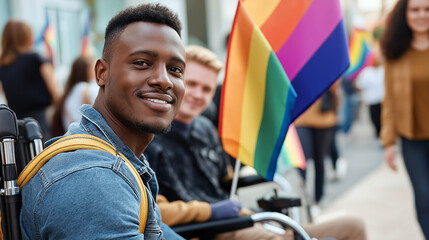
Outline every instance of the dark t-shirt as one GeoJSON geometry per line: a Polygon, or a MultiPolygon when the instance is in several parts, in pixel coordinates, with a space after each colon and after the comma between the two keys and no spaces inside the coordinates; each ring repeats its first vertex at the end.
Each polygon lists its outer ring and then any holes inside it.
{"type": "Polygon", "coordinates": [[[28,112],[32,112],[46,108],[51,104],[51,98],[46,85],[40,73],[40,68],[42,64],[48,62],[48,60],[43,58],[37,53],[26,53],[18,55],[16,60],[11,64],[7,66],[0,66],[0,80],[2,84],[9,107],[17,114],[18,118],[25,117],[28,112]]]}

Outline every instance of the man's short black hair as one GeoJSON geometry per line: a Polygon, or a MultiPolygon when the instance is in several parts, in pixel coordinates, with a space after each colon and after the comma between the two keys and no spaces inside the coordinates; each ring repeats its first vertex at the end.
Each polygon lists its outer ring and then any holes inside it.
{"type": "Polygon", "coordinates": [[[106,61],[110,61],[110,56],[113,49],[114,44],[120,35],[129,24],[140,21],[145,22],[157,23],[164,24],[174,29],[178,34],[181,38],[181,32],[182,26],[177,14],[176,14],[166,7],[159,4],[143,4],[135,7],[130,7],[120,12],[110,20],[106,28],[105,37],[105,41],[103,51],[103,57],[106,61]]]}

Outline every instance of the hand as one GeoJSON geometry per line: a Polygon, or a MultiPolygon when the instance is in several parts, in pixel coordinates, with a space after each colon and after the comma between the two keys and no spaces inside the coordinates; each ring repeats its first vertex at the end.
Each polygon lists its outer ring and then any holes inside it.
{"type": "Polygon", "coordinates": [[[241,209],[239,213],[240,216],[246,216],[254,214],[254,213],[256,213],[251,210],[247,208],[243,208],[245,207],[241,208],[241,209]]]}
{"type": "Polygon", "coordinates": [[[392,171],[397,171],[397,166],[395,158],[396,156],[396,152],[394,146],[395,145],[392,145],[385,148],[385,160],[390,169],[394,170],[392,171]]]}
{"type": "Polygon", "coordinates": [[[242,206],[239,202],[234,200],[227,199],[213,204],[210,204],[212,213],[210,219],[211,220],[215,220],[219,219],[230,218],[239,216],[239,213],[242,206]]]}

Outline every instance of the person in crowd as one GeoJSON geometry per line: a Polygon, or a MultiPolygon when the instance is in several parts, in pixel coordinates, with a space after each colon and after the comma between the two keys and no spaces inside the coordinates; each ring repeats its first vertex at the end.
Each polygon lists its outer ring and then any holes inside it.
{"type": "MultiPolygon", "coordinates": [[[[172,131],[166,134],[156,136],[145,152],[148,160],[157,175],[160,188],[160,194],[157,201],[161,212],[163,222],[171,226],[197,221],[202,222],[233,217],[248,213],[238,202],[228,199],[228,192],[221,186],[223,181],[232,178],[232,169],[227,156],[219,141],[216,128],[209,119],[201,115],[211,102],[215,93],[218,75],[222,68],[222,63],[213,52],[205,48],[197,46],[187,46],[186,51],[186,57],[187,67],[185,73],[185,81],[186,91],[179,111],[172,124],[172,131]]],[[[363,222],[358,219],[351,217],[344,217],[319,224],[304,226],[310,236],[322,238],[332,237],[340,240],[345,239],[366,239],[363,222]]],[[[216,235],[215,239],[244,239],[248,240],[257,239],[292,239],[290,233],[283,235],[275,234],[258,224],[253,227],[231,232],[216,235]]]]}
{"type": "Polygon", "coordinates": [[[359,110],[360,102],[360,97],[357,89],[355,85],[355,80],[349,80],[345,78],[341,78],[340,82],[342,93],[342,102],[340,112],[340,120],[341,120],[339,124],[341,132],[346,136],[350,136],[350,132],[352,128],[354,121],[357,119],[359,110]]]}
{"type": "Polygon", "coordinates": [[[359,90],[361,95],[362,101],[369,106],[369,109],[371,121],[375,129],[375,135],[378,139],[380,133],[381,127],[381,103],[383,99],[384,95],[384,68],[382,64],[381,54],[378,42],[375,42],[372,47],[373,57],[373,61],[371,65],[367,66],[361,71],[357,77],[356,82],[356,86],[359,90]]]}
{"type": "MultiPolygon", "coordinates": [[[[324,188],[325,171],[324,162],[325,157],[329,152],[337,123],[338,96],[337,91],[339,81],[337,81],[331,88],[298,118],[295,122],[296,129],[301,142],[304,153],[307,160],[311,158],[314,162],[315,174],[315,184],[313,212],[316,216],[319,211],[318,205],[323,196],[324,188]]],[[[302,170],[302,174],[305,180],[306,171],[302,170]]]]}
{"type": "Polygon", "coordinates": [[[337,144],[336,135],[338,131],[339,127],[337,124],[334,128],[334,131],[330,146],[328,153],[328,155],[331,161],[332,165],[332,174],[330,177],[332,181],[337,181],[342,179],[346,177],[348,169],[348,164],[347,160],[343,157],[340,156],[340,153],[339,148],[337,144]]]}
{"type": "MultiPolygon", "coordinates": [[[[148,165],[143,153],[155,134],[169,131],[171,123],[178,111],[184,94],[185,51],[181,37],[181,24],[176,14],[160,4],[142,4],[122,11],[112,18],[107,25],[102,58],[97,60],[95,66],[95,77],[100,90],[93,105],[85,105],[81,107],[82,118],[80,124],[72,124],[65,135],[78,134],[88,134],[100,138],[110,144],[129,161],[129,166],[119,154],[116,157],[106,152],[95,150],[78,150],[59,154],[49,160],[22,189],[22,206],[20,218],[21,231],[24,239],[183,239],[161,222],[159,210],[156,204],[158,186],[154,172],[148,165]],[[147,196],[147,217],[141,221],[145,227],[142,234],[139,228],[141,199],[147,196]],[[136,175],[142,178],[141,186],[136,175]]],[[[57,137],[47,142],[48,146],[62,137],[57,137]]]]}
{"type": "Polygon", "coordinates": [[[399,136],[403,160],[412,184],[418,221],[426,239],[429,239],[429,190],[428,186],[429,180],[429,93],[429,70],[428,66],[429,58],[429,0],[399,0],[394,7],[389,18],[381,40],[381,48],[385,63],[385,95],[382,105],[381,127],[380,138],[385,149],[385,159],[390,169],[397,170],[395,143],[399,136]]]}
{"type": "Polygon", "coordinates": [[[27,117],[31,117],[38,121],[41,127],[45,141],[51,136],[50,126],[46,116],[46,110],[60,99],[60,94],[58,84],[54,76],[54,69],[51,62],[33,51],[33,34],[31,28],[24,22],[17,20],[9,20],[4,27],[2,34],[1,44],[0,67],[0,80],[8,105],[16,114],[18,119],[27,117]]]}
{"type": "Polygon", "coordinates": [[[60,100],[56,105],[52,121],[52,130],[54,136],[59,136],[64,134],[68,127],[73,122],[80,122],[81,116],[79,109],[82,104],[93,104],[98,93],[98,86],[95,81],[94,68],[95,60],[89,56],[80,56],[74,60],[65,86],[63,95],[60,100]]]}

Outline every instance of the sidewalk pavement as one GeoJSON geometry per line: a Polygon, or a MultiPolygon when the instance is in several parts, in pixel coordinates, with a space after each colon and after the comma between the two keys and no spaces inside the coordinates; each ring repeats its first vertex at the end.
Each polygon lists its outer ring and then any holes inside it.
{"type": "MultiPolygon", "coordinates": [[[[359,217],[364,221],[367,231],[368,240],[420,240],[424,239],[416,219],[412,189],[405,169],[398,153],[398,172],[391,171],[384,162],[384,154],[380,142],[374,139],[373,133],[366,107],[362,106],[358,120],[353,124],[351,138],[347,140],[341,137],[337,138],[341,156],[347,160],[348,170],[346,177],[334,182],[329,180],[330,160],[325,161],[326,171],[325,194],[320,204],[322,212],[316,217],[315,222],[343,214],[349,214],[359,217]]],[[[272,187],[267,183],[255,186],[239,189],[239,198],[245,207],[256,207],[255,197],[267,194],[272,194],[272,187]]],[[[298,181],[297,171],[288,171],[285,176],[293,189],[293,194],[303,197],[302,184],[298,181]]],[[[306,167],[308,167],[306,192],[310,195],[314,192],[314,171],[311,160],[306,167]]],[[[301,221],[306,223],[306,209],[301,206],[301,221]]]]}
{"type": "Polygon", "coordinates": [[[366,225],[368,236],[368,240],[406,240],[410,239],[417,240],[423,240],[424,238],[419,227],[415,214],[414,202],[412,188],[404,164],[398,152],[397,160],[399,169],[398,172],[394,172],[388,168],[384,161],[384,154],[380,142],[375,142],[373,135],[373,129],[370,123],[367,106],[362,106],[358,120],[354,124],[352,130],[353,141],[348,143],[340,140],[338,144],[343,155],[347,160],[349,164],[348,175],[343,179],[336,183],[327,181],[325,202],[322,206],[322,211],[316,221],[337,214],[348,213],[362,218],[366,225]]]}
{"type": "Polygon", "coordinates": [[[322,214],[315,221],[319,221],[325,218],[334,216],[338,214],[348,213],[363,219],[367,228],[368,240],[403,240],[407,239],[420,240],[424,239],[416,219],[411,186],[405,169],[402,163],[402,159],[398,159],[399,165],[399,172],[393,172],[384,164],[380,166],[328,206],[322,210],[322,214]]]}

